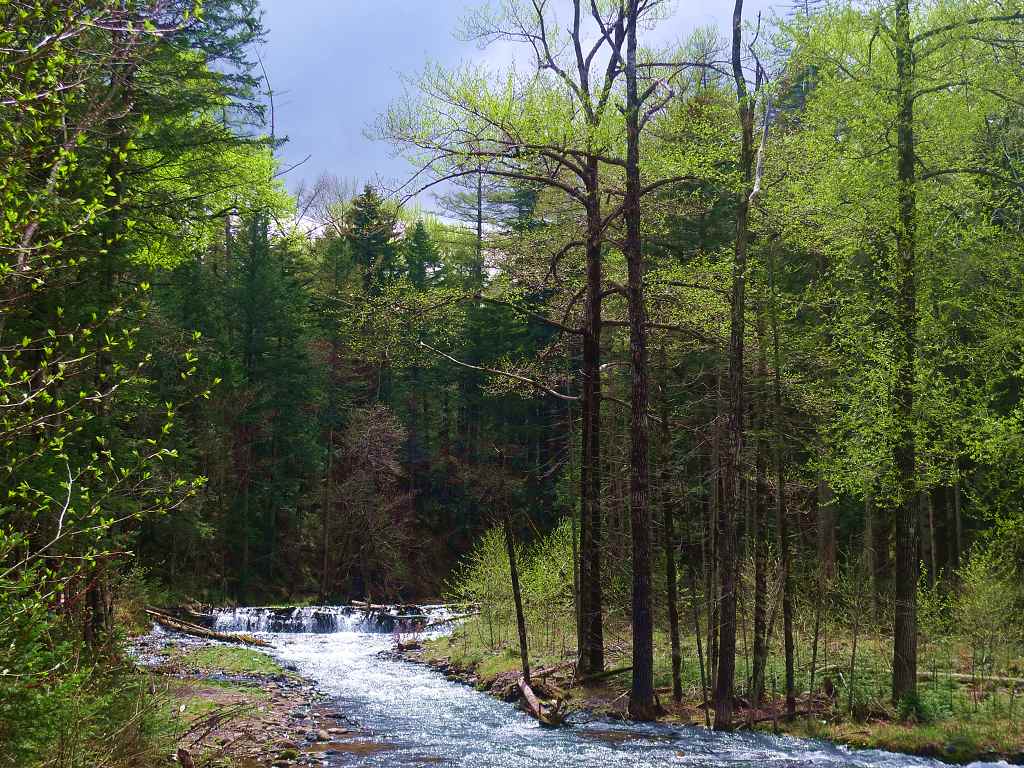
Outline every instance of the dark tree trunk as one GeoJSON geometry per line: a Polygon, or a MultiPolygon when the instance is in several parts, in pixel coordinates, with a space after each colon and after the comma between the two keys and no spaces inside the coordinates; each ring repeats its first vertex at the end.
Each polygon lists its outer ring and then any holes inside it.
{"type": "Polygon", "coordinates": [[[107,646],[113,638],[114,622],[114,595],[109,583],[105,566],[101,563],[93,568],[89,574],[89,582],[86,592],[86,612],[83,630],[85,643],[91,650],[96,651],[107,646]]]}
{"type": "Polygon", "coordinates": [[[929,542],[928,546],[930,570],[929,578],[931,586],[934,587],[938,578],[938,564],[939,560],[937,548],[938,548],[935,523],[934,496],[932,490],[926,490],[926,499],[928,538],[929,542]]]}
{"type": "Polygon", "coordinates": [[[709,688],[707,672],[701,637],[700,615],[697,602],[696,575],[691,558],[687,564],[690,582],[690,592],[692,608],[692,614],[700,674],[702,698],[702,706],[706,727],[711,728],[709,701],[709,688]]]}
{"type": "Polygon", "coordinates": [[[657,715],[653,678],[653,621],[651,599],[651,526],[649,502],[648,435],[648,362],[643,284],[644,265],[641,246],[640,108],[636,67],[639,0],[628,0],[626,63],[626,178],[623,211],[626,232],[623,250],[627,264],[627,296],[632,374],[630,492],[633,584],[632,589],[632,684],[629,702],[629,715],[636,720],[653,720],[657,715]]]}
{"type": "Polygon", "coordinates": [[[877,559],[875,553],[875,533],[876,517],[871,488],[866,488],[864,494],[864,530],[863,543],[864,569],[872,601],[873,615],[877,617],[879,606],[877,598],[876,574],[877,566],[877,559]]]}
{"type": "Polygon", "coordinates": [[[773,418],[775,450],[776,493],[775,497],[777,534],[780,560],[785,663],[785,690],[787,719],[794,719],[796,711],[794,618],[791,553],[789,527],[785,496],[783,405],[781,379],[781,367],[782,361],[776,297],[774,253],[771,253],[769,265],[769,275],[772,304],[771,322],[773,353],[773,418]]]}
{"type": "Polygon", "coordinates": [[[764,683],[768,652],[767,639],[767,551],[764,528],[764,522],[767,503],[766,450],[765,430],[768,410],[766,393],[767,369],[764,311],[759,312],[757,329],[758,341],[757,383],[758,389],[758,431],[756,446],[754,500],[750,534],[754,558],[754,627],[752,671],[750,685],[750,697],[752,705],[759,706],[763,700],[764,683]]]}
{"type": "Polygon", "coordinates": [[[478,168],[476,176],[476,253],[475,274],[476,284],[474,287],[478,290],[483,287],[484,276],[483,233],[483,175],[482,170],[478,168]]]}
{"type": "Polygon", "coordinates": [[[897,702],[915,697],[917,676],[917,629],[916,594],[919,567],[917,539],[916,446],[913,426],[914,408],[915,366],[917,342],[916,281],[916,232],[917,220],[914,121],[915,76],[909,0],[897,0],[893,37],[896,61],[898,111],[896,117],[898,200],[895,264],[896,301],[894,330],[896,337],[894,347],[895,379],[893,392],[895,436],[893,457],[897,483],[894,639],[893,660],[893,700],[897,702]]]}
{"type": "Polygon", "coordinates": [[[582,447],[581,480],[581,535],[579,659],[580,671],[589,674],[600,672],[604,668],[603,639],[603,604],[601,574],[602,519],[600,494],[601,490],[601,382],[600,359],[601,327],[602,247],[601,211],[599,192],[598,161],[592,157],[587,160],[588,187],[586,268],[587,274],[586,299],[586,319],[583,337],[582,447]]]}
{"type": "Polygon", "coordinates": [[[720,561],[718,555],[718,523],[721,512],[721,477],[722,473],[721,452],[721,372],[716,375],[715,388],[715,418],[711,436],[710,490],[706,536],[708,543],[708,549],[705,560],[705,590],[707,606],[707,626],[708,670],[709,686],[713,692],[716,688],[718,651],[719,619],[719,583],[720,561]]]}
{"type": "Polygon", "coordinates": [[[953,526],[955,533],[955,548],[951,562],[951,567],[955,569],[959,568],[963,550],[963,533],[961,499],[959,473],[954,478],[953,486],[950,490],[952,497],[953,526]]]}
{"type": "Polygon", "coordinates": [[[818,552],[820,575],[823,587],[834,579],[836,571],[836,552],[837,546],[835,494],[820,470],[818,474],[816,499],[818,552]]]}
{"type": "Polygon", "coordinates": [[[503,522],[505,540],[510,572],[510,578],[513,595],[520,649],[522,676],[527,683],[531,683],[526,623],[521,594],[515,551],[515,543],[510,518],[506,515],[503,522]]]}
{"type": "Polygon", "coordinates": [[[329,431],[327,447],[328,451],[327,462],[321,505],[321,569],[320,592],[319,597],[321,604],[327,604],[330,590],[329,566],[330,542],[330,512],[333,501],[331,491],[334,452],[333,437],[333,428],[329,431]]]}
{"type": "Polygon", "coordinates": [[[661,486],[660,490],[663,515],[667,613],[670,635],[673,699],[677,702],[682,701],[681,667],[682,661],[681,653],[677,587],[677,569],[676,565],[677,549],[675,529],[674,510],[670,492],[671,472],[671,437],[669,427],[669,414],[667,388],[663,385],[661,389],[662,400],[661,419],[662,452],[661,469],[661,486]]]}
{"type": "Polygon", "coordinates": [[[671,502],[667,500],[663,503],[664,510],[666,574],[666,589],[667,609],[670,633],[673,699],[679,703],[682,699],[681,668],[682,662],[680,640],[677,588],[676,553],[676,543],[674,527],[674,510],[671,502]]]}
{"type": "Polygon", "coordinates": [[[720,621],[714,728],[720,730],[732,730],[736,651],[736,585],[737,569],[736,546],[736,527],[739,511],[739,488],[743,447],[744,387],[745,282],[747,265],[749,200],[753,176],[753,127],[754,107],[752,98],[747,89],[742,59],[742,16],[743,0],[736,0],[732,19],[732,65],[737,94],[741,139],[739,163],[744,182],[737,198],[736,229],[731,295],[730,339],[728,351],[728,390],[729,404],[723,460],[722,506],[719,527],[719,546],[721,575],[720,621]]]}

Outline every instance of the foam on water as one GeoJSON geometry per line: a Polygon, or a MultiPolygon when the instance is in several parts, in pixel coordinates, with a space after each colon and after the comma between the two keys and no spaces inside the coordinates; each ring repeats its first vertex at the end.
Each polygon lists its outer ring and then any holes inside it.
{"type": "Polygon", "coordinates": [[[442,606],[424,606],[413,609],[394,606],[383,609],[369,611],[351,606],[305,606],[284,608],[266,607],[245,607],[216,610],[213,615],[213,628],[222,631],[237,631],[263,633],[297,633],[376,632],[413,631],[419,626],[436,623],[451,614],[442,606]]]}

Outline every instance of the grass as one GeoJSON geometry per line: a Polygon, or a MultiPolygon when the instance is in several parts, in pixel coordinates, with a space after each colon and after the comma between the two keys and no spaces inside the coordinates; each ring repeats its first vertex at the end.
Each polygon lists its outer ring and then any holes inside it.
{"type": "Polygon", "coordinates": [[[854,723],[849,721],[829,723],[814,719],[801,719],[787,727],[787,731],[795,735],[811,738],[821,738],[846,744],[858,748],[878,748],[890,751],[935,757],[949,762],[965,763],[992,756],[1019,756],[1023,750],[1020,719],[986,717],[977,721],[949,719],[934,723],[918,724],[906,724],[887,722],[854,723]]]}
{"type": "Polygon", "coordinates": [[[267,654],[246,648],[230,646],[211,645],[188,650],[176,656],[175,661],[186,668],[211,672],[222,672],[228,674],[246,674],[272,676],[285,674],[285,670],[267,654]]]}
{"type": "Polygon", "coordinates": [[[175,680],[168,683],[165,691],[166,697],[164,708],[167,715],[176,719],[183,717],[187,720],[218,710],[229,704],[245,701],[249,709],[269,697],[257,686],[224,681],[204,680],[175,680]]]}
{"type": "MultiPolygon", "coordinates": [[[[919,697],[909,722],[899,722],[901,714],[889,701],[891,644],[885,636],[867,633],[858,639],[857,662],[851,693],[849,676],[851,640],[838,626],[828,626],[820,641],[816,662],[814,690],[820,692],[826,678],[835,689],[834,700],[819,695],[816,715],[778,726],[794,735],[826,739],[861,748],[875,748],[936,757],[955,763],[995,756],[1016,757],[1024,754],[1024,702],[1021,693],[1004,687],[962,684],[943,677],[942,672],[970,673],[970,655],[955,639],[921,645],[920,670],[934,674],[933,680],[919,682],[919,697]]],[[[427,660],[445,660],[453,666],[472,671],[484,686],[502,674],[520,669],[520,658],[514,625],[491,617],[471,618],[451,635],[426,641],[423,654],[427,660]]],[[[532,621],[528,638],[532,670],[548,667],[572,657],[575,647],[571,615],[564,621],[532,621]]],[[[674,714],[692,722],[702,697],[696,638],[691,634],[682,638],[684,705],[674,714]]],[[[606,624],[606,667],[610,668],[630,665],[628,625],[610,619],[606,624]]],[[[655,683],[664,704],[671,696],[671,663],[667,633],[659,629],[655,637],[655,683]]],[[[766,675],[766,693],[771,703],[779,708],[785,667],[779,637],[774,637],[766,675]]],[[[810,688],[810,638],[800,635],[796,662],[798,691],[810,688]]],[[[746,643],[742,635],[738,641],[737,690],[744,690],[750,666],[746,643]]],[[[629,687],[628,673],[607,680],[606,693],[612,698],[629,687]]]]}

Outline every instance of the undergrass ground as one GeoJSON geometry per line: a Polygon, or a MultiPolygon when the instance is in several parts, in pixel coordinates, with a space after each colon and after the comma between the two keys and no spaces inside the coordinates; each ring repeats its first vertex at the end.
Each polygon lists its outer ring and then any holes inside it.
{"type": "Polygon", "coordinates": [[[166,724],[175,749],[185,749],[197,765],[209,768],[253,768],[275,764],[292,765],[305,747],[305,734],[319,729],[315,709],[318,699],[315,689],[300,677],[284,670],[272,657],[258,650],[234,646],[169,642],[160,647],[161,662],[150,679],[155,700],[160,702],[162,719],[166,724]],[[294,719],[290,714],[297,711],[312,713],[310,718],[294,719]]]}
{"type": "MultiPolygon", "coordinates": [[[[985,674],[1013,672],[1019,662],[1009,657],[997,669],[978,670],[977,659],[952,640],[922,646],[918,699],[910,709],[899,710],[889,702],[890,645],[883,635],[858,636],[857,652],[851,675],[852,639],[830,627],[821,633],[816,654],[812,654],[812,642],[801,636],[796,661],[799,712],[804,713],[791,724],[779,716],[784,710],[783,694],[784,664],[781,648],[773,647],[766,674],[766,703],[757,709],[741,707],[736,716],[742,727],[774,728],[798,736],[822,738],[862,748],[875,748],[931,756],[958,763],[999,757],[1021,762],[1024,758],[1024,685],[985,682],[985,674]],[[952,678],[949,673],[972,679],[952,678]]],[[[451,635],[425,642],[423,659],[471,672],[483,687],[520,669],[520,657],[513,626],[489,616],[469,620],[451,635]]],[[[683,699],[680,705],[671,701],[671,663],[667,638],[660,631],[655,638],[655,684],[669,720],[703,724],[703,690],[696,636],[681,638],[683,699]]],[[[574,645],[570,622],[535,622],[529,634],[531,669],[548,669],[572,660],[574,645]]],[[[631,681],[628,671],[581,690],[569,687],[569,705],[603,710],[613,702],[621,703],[631,681]]],[[[628,625],[609,622],[606,631],[606,668],[613,669],[630,665],[628,625]]],[[[737,672],[737,691],[743,693],[749,673],[749,656],[741,636],[737,672]]],[[[572,686],[568,671],[554,682],[560,686],[572,686]]]]}

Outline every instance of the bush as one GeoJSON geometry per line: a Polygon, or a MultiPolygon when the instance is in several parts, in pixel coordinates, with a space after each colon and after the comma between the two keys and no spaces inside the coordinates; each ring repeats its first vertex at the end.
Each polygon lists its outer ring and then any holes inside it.
{"type": "Polygon", "coordinates": [[[27,768],[41,764],[58,768],[90,768],[94,766],[151,765],[169,749],[170,725],[160,715],[158,698],[149,694],[147,679],[130,665],[113,657],[91,657],[81,646],[81,627],[41,610],[29,608],[17,620],[0,623],[0,642],[6,650],[0,677],[0,768],[27,768]],[[18,643],[11,641],[12,634],[18,634],[18,643]]]}
{"type": "Polygon", "coordinates": [[[957,573],[961,586],[953,605],[953,612],[960,631],[970,643],[975,667],[992,668],[1000,651],[1011,648],[1021,637],[1022,625],[1018,608],[1022,599],[1022,587],[1013,577],[1013,571],[988,550],[977,549],[957,573]]]}
{"type": "MultiPolygon", "coordinates": [[[[517,545],[517,560],[525,612],[533,650],[552,649],[567,639],[567,632],[575,637],[573,586],[573,537],[571,521],[565,519],[553,532],[538,541],[527,551],[517,545]]],[[[494,649],[515,636],[515,616],[507,551],[502,526],[495,526],[486,532],[460,567],[449,587],[452,601],[478,604],[480,611],[479,628],[489,646],[494,649]]]]}

